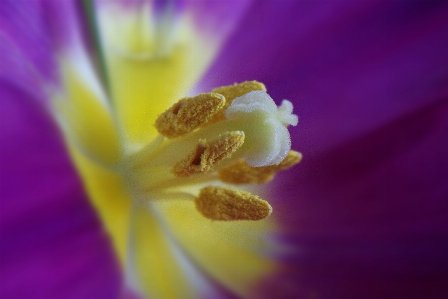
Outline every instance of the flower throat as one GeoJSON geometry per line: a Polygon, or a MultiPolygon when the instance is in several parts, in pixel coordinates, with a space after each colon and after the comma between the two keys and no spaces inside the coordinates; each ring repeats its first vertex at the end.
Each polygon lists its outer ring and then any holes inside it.
{"type": "Polygon", "coordinates": [[[126,158],[121,167],[128,185],[137,198],[166,199],[185,199],[194,201],[195,207],[204,217],[214,220],[261,220],[272,214],[272,208],[269,203],[258,196],[236,188],[231,185],[262,184],[270,182],[278,171],[287,169],[300,162],[301,154],[291,150],[291,144],[287,125],[297,125],[298,117],[292,113],[292,104],[285,99],[278,108],[267,92],[264,85],[255,81],[247,81],[239,84],[217,88],[208,93],[201,94],[194,97],[183,98],[159,116],[155,123],[159,136],[142,149],[126,158]],[[198,195],[193,195],[199,189],[198,195]]]}

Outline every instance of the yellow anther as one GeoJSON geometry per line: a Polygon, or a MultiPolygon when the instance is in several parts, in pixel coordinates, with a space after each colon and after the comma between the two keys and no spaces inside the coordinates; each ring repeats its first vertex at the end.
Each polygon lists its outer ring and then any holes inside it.
{"type": "Polygon", "coordinates": [[[218,172],[219,178],[223,182],[235,184],[263,184],[268,182],[272,180],[278,171],[285,170],[297,164],[301,161],[302,157],[301,153],[291,150],[283,161],[276,165],[260,167],[253,167],[247,164],[244,160],[240,160],[222,169],[218,172]]]}
{"type": "Polygon", "coordinates": [[[200,190],[199,196],[195,200],[195,204],[198,211],[207,218],[214,220],[223,220],[227,221],[238,220],[260,220],[269,216],[272,212],[272,208],[267,201],[265,201],[259,197],[248,192],[212,186],[208,186],[200,190]]]}
{"type": "Polygon", "coordinates": [[[194,97],[184,98],[180,100],[157,118],[155,125],[159,133],[168,138],[172,138],[180,136],[190,132],[211,120],[213,116],[221,110],[225,105],[225,97],[217,93],[204,93],[194,97]]]}
{"type": "Polygon", "coordinates": [[[172,170],[173,174],[178,177],[187,177],[194,174],[203,173],[211,170],[216,164],[229,157],[238,149],[243,145],[245,136],[243,131],[232,131],[219,135],[216,139],[209,141],[205,139],[201,139],[195,149],[184,159],[175,164],[172,170]]]}
{"type": "Polygon", "coordinates": [[[217,93],[222,95],[225,97],[226,101],[224,108],[211,119],[209,123],[212,123],[220,121],[225,120],[224,112],[226,108],[230,105],[233,100],[234,99],[252,91],[259,90],[266,92],[266,88],[264,84],[257,81],[246,81],[241,83],[236,83],[232,85],[216,88],[212,90],[213,93],[217,93]]]}
{"type": "Polygon", "coordinates": [[[266,88],[264,84],[257,81],[247,81],[240,83],[236,83],[232,85],[220,87],[213,89],[212,92],[215,93],[222,94],[226,99],[226,101],[230,102],[237,97],[241,96],[251,91],[260,90],[266,92],[266,88]]]}
{"type": "Polygon", "coordinates": [[[302,155],[301,153],[296,151],[290,150],[284,160],[277,165],[270,166],[273,167],[277,167],[278,169],[278,171],[288,169],[297,164],[302,160],[302,155]]]}

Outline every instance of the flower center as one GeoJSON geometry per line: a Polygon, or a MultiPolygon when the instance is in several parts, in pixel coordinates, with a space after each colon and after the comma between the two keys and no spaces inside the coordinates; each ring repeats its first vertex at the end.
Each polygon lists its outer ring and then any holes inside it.
{"type": "Polygon", "coordinates": [[[251,81],[215,89],[211,92],[180,100],[157,118],[155,125],[160,135],[145,147],[124,159],[121,167],[126,181],[137,198],[152,199],[185,199],[194,201],[196,208],[203,216],[215,220],[259,220],[271,215],[272,209],[267,202],[257,196],[245,191],[233,189],[230,184],[266,183],[271,180],[278,171],[289,168],[299,162],[302,156],[298,153],[290,150],[291,144],[287,125],[297,125],[298,117],[292,113],[292,104],[285,100],[279,108],[266,92],[264,85],[255,81],[251,81]]]}
{"type": "Polygon", "coordinates": [[[100,20],[103,24],[106,30],[107,40],[107,47],[119,55],[132,60],[142,61],[143,60],[167,58],[171,55],[175,47],[179,46],[183,42],[180,37],[181,29],[176,10],[178,10],[173,2],[161,3],[154,8],[150,3],[144,3],[136,7],[129,7],[124,9],[120,4],[111,2],[100,13],[100,20]]]}

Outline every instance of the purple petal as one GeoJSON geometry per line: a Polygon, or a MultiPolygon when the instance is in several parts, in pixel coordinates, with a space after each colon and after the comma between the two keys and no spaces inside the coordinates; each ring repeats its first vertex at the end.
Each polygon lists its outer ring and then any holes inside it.
{"type": "Polygon", "coordinates": [[[282,176],[277,185],[277,191],[284,190],[282,196],[288,199],[276,208],[286,229],[286,242],[297,246],[295,256],[285,260],[289,266],[287,274],[272,281],[272,289],[280,288],[291,291],[291,295],[315,294],[321,298],[441,298],[448,294],[448,210],[448,186],[446,182],[448,175],[448,142],[445,135],[448,130],[448,101],[443,99],[419,111],[398,119],[370,133],[323,153],[305,158],[293,176],[282,176]]]}
{"type": "Polygon", "coordinates": [[[285,258],[286,271],[281,275],[265,282],[261,295],[265,297],[312,298],[443,298],[448,296],[448,202],[448,156],[448,121],[448,2],[442,1],[291,1],[278,5],[273,2],[256,3],[243,21],[241,29],[229,41],[220,58],[201,83],[202,89],[245,80],[256,79],[266,83],[269,92],[278,101],[285,97],[295,103],[295,112],[301,117],[297,129],[292,129],[293,147],[304,153],[304,160],[294,170],[279,176],[274,191],[279,200],[273,203],[274,211],[285,228],[284,242],[293,248],[292,255],[285,258]]]}
{"type": "MultiPolygon", "coordinates": [[[[55,1],[38,0],[34,1],[14,0],[5,0],[0,2],[0,29],[2,36],[1,54],[6,57],[13,55],[14,59],[23,58],[22,66],[25,66],[28,76],[32,75],[40,84],[58,83],[59,77],[56,55],[73,47],[87,47],[87,18],[81,14],[82,12],[81,2],[73,0],[55,1]],[[8,40],[8,44],[3,44],[3,40],[8,40]]],[[[2,62],[2,70],[12,70],[17,65],[7,60],[2,62]]],[[[20,84],[20,78],[9,76],[9,80],[16,80],[15,84],[20,84]]]]}
{"type": "Polygon", "coordinates": [[[108,238],[96,214],[85,195],[82,185],[76,174],[58,131],[45,110],[28,94],[7,83],[0,81],[1,103],[0,115],[1,203],[0,232],[1,280],[0,297],[5,298],[115,298],[122,292],[120,270],[108,238]]]}
{"type": "Polygon", "coordinates": [[[46,96],[40,85],[42,83],[40,79],[36,74],[35,68],[32,63],[28,58],[18,47],[10,37],[0,31],[0,52],[2,56],[0,60],[0,80],[9,85],[14,86],[22,91],[34,96],[36,100],[41,102],[45,100],[46,96]]]}
{"type": "Polygon", "coordinates": [[[250,0],[233,0],[225,1],[187,0],[185,6],[192,14],[197,30],[198,30],[210,36],[210,39],[215,39],[218,37],[225,39],[232,31],[239,28],[239,22],[241,18],[247,11],[252,1],[250,0]]]}
{"type": "Polygon", "coordinates": [[[237,27],[241,18],[245,13],[253,0],[235,0],[219,1],[197,0],[175,0],[171,1],[163,0],[119,0],[115,1],[101,0],[96,0],[95,3],[98,10],[110,7],[118,8],[123,12],[125,11],[132,14],[137,14],[147,6],[151,7],[151,17],[156,20],[155,26],[158,27],[157,22],[163,22],[164,18],[170,19],[171,26],[174,28],[179,19],[186,15],[193,21],[195,30],[206,36],[210,43],[218,42],[222,43],[237,27]]]}
{"type": "Polygon", "coordinates": [[[200,84],[205,91],[213,87],[240,81],[256,79],[265,83],[270,94],[279,102],[283,97],[293,101],[302,122],[292,143],[299,146],[305,142],[313,147],[312,151],[320,150],[363,133],[448,94],[448,21],[448,3],[441,1],[283,1],[281,5],[274,1],[255,4],[249,9],[250,13],[240,24],[239,29],[223,49],[222,54],[200,84]]]}

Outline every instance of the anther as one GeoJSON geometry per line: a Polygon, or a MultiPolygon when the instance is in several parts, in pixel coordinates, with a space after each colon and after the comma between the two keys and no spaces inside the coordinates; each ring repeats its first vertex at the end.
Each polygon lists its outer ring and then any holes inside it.
{"type": "Polygon", "coordinates": [[[220,87],[216,88],[212,90],[213,93],[217,93],[222,95],[225,97],[226,101],[224,108],[211,119],[209,123],[212,123],[220,121],[225,120],[224,112],[226,108],[230,105],[233,100],[234,99],[252,91],[260,90],[266,92],[266,88],[264,84],[257,81],[247,81],[240,83],[236,83],[232,85],[220,87]]]}
{"type": "Polygon", "coordinates": [[[223,220],[227,221],[238,220],[260,220],[269,216],[272,212],[272,208],[269,203],[257,196],[247,192],[212,186],[208,186],[200,190],[199,196],[195,200],[196,209],[205,217],[214,220],[223,220]]]}
{"type": "Polygon", "coordinates": [[[244,160],[240,160],[218,171],[218,176],[220,180],[227,183],[238,184],[262,184],[270,182],[274,177],[277,172],[288,169],[300,162],[302,158],[302,154],[298,152],[291,150],[283,161],[276,165],[267,166],[259,167],[253,167],[247,164],[244,160]]]}
{"type": "Polygon", "coordinates": [[[194,150],[184,159],[175,164],[172,170],[173,174],[178,177],[188,177],[192,175],[206,172],[212,170],[214,166],[223,160],[230,157],[237,150],[243,145],[245,136],[243,131],[231,131],[220,135],[215,139],[209,141],[205,139],[201,139],[194,150]]]}
{"type": "Polygon", "coordinates": [[[192,97],[184,98],[180,100],[157,118],[155,125],[159,133],[166,137],[171,138],[177,137],[188,133],[206,123],[225,106],[225,100],[224,96],[214,92],[210,93],[205,93],[192,97]]]}

